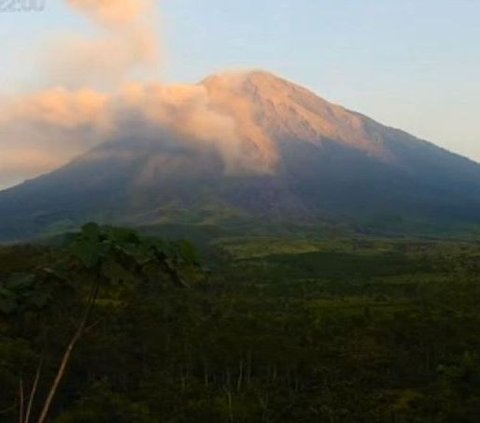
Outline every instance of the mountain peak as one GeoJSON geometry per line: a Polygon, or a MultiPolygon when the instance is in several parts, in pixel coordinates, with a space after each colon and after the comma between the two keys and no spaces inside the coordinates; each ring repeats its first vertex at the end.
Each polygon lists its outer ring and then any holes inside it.
{"type": "MultiPolygon", "coordinates": [[[[271,138],[275,139],[307,141],[317,146],[323,144],[327,140],[332,140],[383,159],[388,159],[388,154],[376,136],[370,133],[371,121],[358,114],[329,102],[303,87],[280,77],[272,73],[260,70],[249,71],[229,71],[216,74],[206,79],[202,83],[206,88],[219,109],[228,110],[232,113],[238,113],[237,109],[240,103],[244,110],[249,109],[250,126],[255,125],[262,129],[271,138]]],[[[245,115],[241,121],[245,122],[245,115]]]]}
{"type": "Polygon", "coordinates": [[[225,82],[227,81],[232,82],[248,82],[252,81],[256,79],[271,80],[281,80],[282,78],[278,76],[271,72],[260,69],[250,69],[246,70],[226,70],[215,73],[207,77],[201,82],[204,86],[221,80],[225,82]]]}
{"type": "Polygon", "coordinates": [[[200,84],[212,91],[221,90],[227,90],[234,91],[246,95],[254,93],[262,94],[262,96],[273,96],[279,93],[285,93],[297,91],[304,91],[304,93],[310,93],[306,89],[271,72],[257,69],[251,70],[229,70],[217,73],[210,76],[203,80],[200,84]]]}
{"type": "MultiPolygon", "coordinates": [[[[315,221],[318,217],[341,221],[368,222],[376,216],[387,216],[393,222],[411,221],[479,223],[480,219],[480,166],[400,131],[385,127],[368,118],[326,101],[307,89],[264,71],[255,70],[244,72],[225,72],[211,76],[196,87],[201,96],[200,108],[203,113],[193,126],[206,140],[156,131],[146,137],[126,136],[90,151],[84,160],[77,160],[58,170],[0,194],[0,240],[27,237],[67,221],[76,224],[106,215],[109,222],[117,221],[145,225],[170,216],[168,210],[195,210],[203,217],[206,205],[214,203],[254,217],[315,221]],[[224,132],[206,131],[212,118],[224,132]],[[219,138],[208,142],[212,132],[219,138]]],[[[188,124],[191,120],[180,120],[179,124],[188,124]]]]}

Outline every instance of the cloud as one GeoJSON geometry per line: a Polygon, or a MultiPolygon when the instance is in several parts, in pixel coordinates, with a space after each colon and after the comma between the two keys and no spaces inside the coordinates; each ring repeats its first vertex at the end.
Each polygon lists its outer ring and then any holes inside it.
{"type": "Polygon", "coordinates": [[[174,142],[194,151],[211,151],[219,155],[223,161],[226,173],[240,173],[247,172],[266,173],[271,172],[278,159],[270,138],[255,124],[255,113],[250,104],[240,96],[228,91],[229,80],[223,84],[178,85],[168,86],[162,83],[132,83],[133,74],[140,69],[154,69],[159,63],[159,45],[151,20],[153,0],[66,0],[73,10],[83,14],[97,26],[98,32],[90,38],[77,37],[67,38],[48,56],[47,70],[56,87],[40,92],[14,97],[0,103],[0,185],[15,183],[53,169],[84,153],[103,142],[128,138],[133,140],[147,137],[165,145],[174,142]],[[166,139],[165,133],[172,134],[171,140],[166,139]]]}
{"type": "Polygon", "coordinates": [[[160,42],[152,20],[153,12],[153,0],[67,0],[71,8],[87,17],[97,27],[97,31],[92,37],[78,36],[67,36],[50,49],[45,58],[46,66],[49,78],[57,84],[71,88],[95,87],[100,88],[114,88],[125,82],[135,74],[158,72],[160,63],[160,42]]]}
{"type": "Polygon", "coordinates": [[[57,88],[4,101],[0,106],[0,178],[4,185],[6,179],[14,183],[51,170],[65,163],[74,157],[99,144],[111,129],[111,122],[107,110],[108,96],[91,90],[83,90],[71,92],[62,88],[57,88]]]}
{"type": "Polygon", "coordinates": [[[161,84],[145,85],[132,85],[124,87],[119,97],[120,115],[139,115],[145,124],[143,128],[154,126],[158,129],[163,128],[176,135],[176,142],[182,142],[192,149],[213,149],[222,157],[227,172],[232,172],[247,165],[242,162],[239,152],[242,141],[238,135],[237,122],[230,116],[214,110],[210,102],[209,94],[206,88],[200,85],[182,85],[166,86],[161,84]]]}
{"type": "Polygon", "coordinates": [[[134,76],[136,72],[157,70],[159,62],[159,45],[152,19],[154,0],[65,0],[75,12],[82,14],[93,23],[96,30],[92,36],[65,36],[57,43],[49,48],[40,69],[44,71],[53,88],[41,92],[0,100],[0,186],[15,183],[53,169],[106,140],[113,131],[115,123],[112,109],[113,95],[102,93],[99,89],[116,89],[134,76]]]}
{"type": "Polygon", "coordinates": [[[155,73],[159,66],[159,60],[157,47],[155,39],[148,29],[133,30],[129,33],[108,33],[100,37],[95,37],[91,39],[86,39],[78,37],[71,37],[64,40],[48,52],[45,66],[47,70],[48,78],[59,85],[70,88],[78,88],[93,87],[101,89],[109,89],[117,87],[131,78],[134,74],[155,73]]]}
{"type": "Polygon", "coordinates": [[[30,149],[23,148],[17,148],[10,150],[2,150],[0,157],[0,188],[10,186],[27,177],[43,173],[61,165],[63,161],[57,156],[53,155],[42,149],[39,150],[34,148],[30,149]]]}
{"type": "Polygon", "coordinates": [[[264,171],[254,159],[244,150],[246,135],[240,128],[243,121],[233,114],[221,112],[215,108],[207,88],[202,85],[175,85],[130,83],[123,86],[118,93],[108,94],[89,89],[75,90],[57,88],[13,99],[0,107],[0,148],[3,158],[0,162],[0,173],[10,172],[14,168],[18,168],[18,173],[27,178],[56,167],[104,142],[128,139],[152,139],[167,148],[167,142],[175,142],[184,148],[199,152],[212,151],[223,160],[225,172],[230,173],[264,171]],[[164,133],[172,134],[171,141],[165,138],[164,133]]]}
{"type": "Polygon", "coordinates": [[[140,20],[144,19],[147,13],[152,8],[152,1],[144,0],[68,0],[68,4],[74,9],[87,15],[102,25],[119,27],[121,26],[134,24],[140,20]]]}
{"type": "Polygon", "coordinates": [[[76,91],[70,91],[63,88],[56,88],[42,92],[15,98],[8,103],[4,103],[2,116],[0,123],[9,123],[13,122],[29,124],[37,124],[44,127],[48,126],[60,129],[73,129],[87,125],[101,126],[107,124],[106,117],[104,113],[109,96],[96,91],[88,89],[76,91]]]}

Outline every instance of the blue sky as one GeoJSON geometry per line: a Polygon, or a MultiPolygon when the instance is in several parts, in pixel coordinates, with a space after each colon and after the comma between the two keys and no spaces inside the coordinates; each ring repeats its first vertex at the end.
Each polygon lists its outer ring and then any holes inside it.
{"type": "MultiPolygon", "coordinates": [[[[452,150],[480,160],[480,126],[477,122],[480,105],[480,0],[176,0],[161,0],[156,20],[164,49],[161,79],[171,82],[194,82],[213,72],[230,68],[260,68],[272,71],[308,87],[327,99],[368,115],[386,124],[401,128],[452,150]]],[[[0,72],[0,90],[9,92],[30,90],[46,83],[38,60],[50,42],[66,34],[87,33],[93,30],[82,17],[71,12],[61,0],[46,0],[46,11],[39,13],[0,13],[0,36],[2,40],[3,56],[0,72]]]]}

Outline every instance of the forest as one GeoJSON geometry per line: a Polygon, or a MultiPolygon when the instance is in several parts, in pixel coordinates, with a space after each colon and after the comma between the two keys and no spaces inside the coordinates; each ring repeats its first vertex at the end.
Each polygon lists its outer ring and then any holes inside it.
{"type": "Polygon", "coordinates": [[[480,415],[480,243],[474,240],[421,238],[390,239],[368,235],[359,236],[287,234],[219,237],[208,242],[191,242],[156,237],[124,228],[102,227],[92,223],[56,242],[1,246],[0,251],[0,422],[41,423],[148,423],[324,422],[329,423],[477,422],[480,415]]]}

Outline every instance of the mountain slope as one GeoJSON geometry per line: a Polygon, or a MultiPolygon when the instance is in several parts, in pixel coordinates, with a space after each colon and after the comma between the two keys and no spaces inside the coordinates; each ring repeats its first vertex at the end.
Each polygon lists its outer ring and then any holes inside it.
{"type": "Polygon", "coordinates": [[[177,217],[182,210],[201,217],[213,211],[233,219],[238,215],[282,221],[291,220],[313,222],[323,219],[354,222],[360,225],[383,221],[390,225],[407,221],[445,227],[456,224],[476,224],[480,222],[480,165],[395,129],[386,127],[364,116],[329,103],[303,88],[265,72],[219,74],[206,79],[200,85],[208,94],[211,108],[234,121],[241,143],[234,150],[235,168],[227,168],[221,154],[213,148],[197,148],[195,143],[165,129],[147,137],[121,137],[98,147],[59,170],[0,193],[0,239],[9,240],[34,236],[49,228],[79,223],[90,219],[131,224],[152,224],[177,217]]]}

